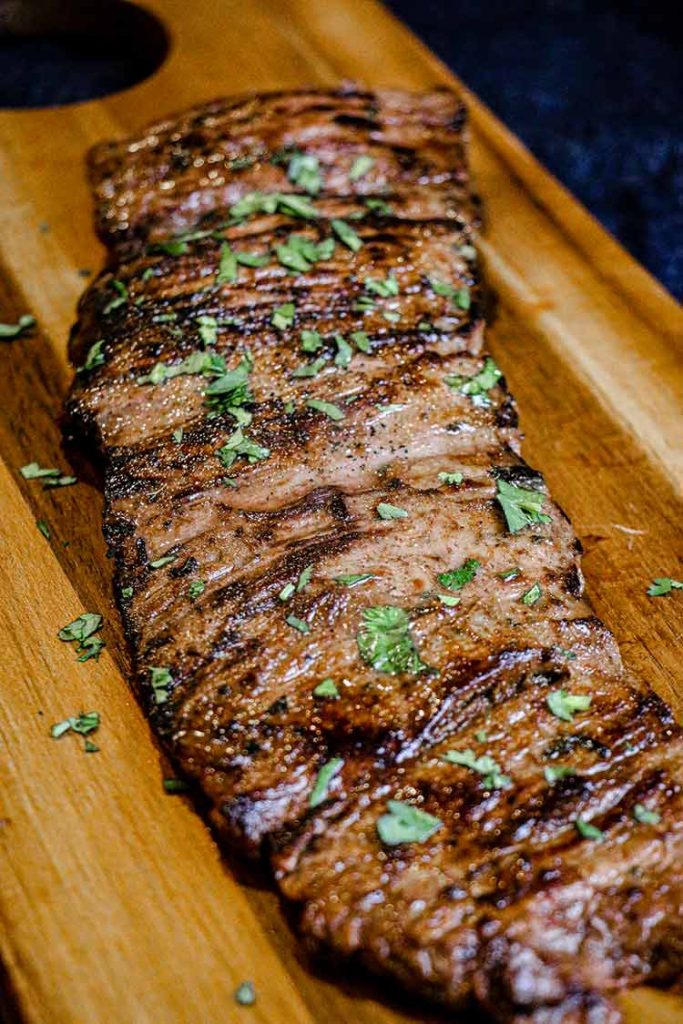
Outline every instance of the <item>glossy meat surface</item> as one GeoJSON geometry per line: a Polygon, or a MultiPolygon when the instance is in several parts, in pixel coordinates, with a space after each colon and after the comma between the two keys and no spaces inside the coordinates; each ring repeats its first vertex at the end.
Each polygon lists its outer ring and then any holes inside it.
{"type": "Polygon", "coordinates": [[[584,598],[578,543],[539,475],[521,458],[516,409],[501,371],[484,350],[484,302],[472,237],[478,220],[467,182],[465,112],[453,94],[368,93],[350,89],[224,99],[149,128],[139,139],[99,146],[90,159],[100,234],[110,248],[110,263],[82,299],[70,351],[79,369],[66,407],[73,428],[94,440],[106,461],[105,532],[115,559],[118,597],[135,660],[137,686],[155,728],[181,768],[208,797],[214,822],[234,849],[269,858],[282,893],[302,905],[302,928],[310,943],[353,956],[437,1000],[459,1007],[478,1003],[496,1020],[543,1023],[618,1020],[610,995],[623,985],[676,978],[683,958],[682,735],[661,700],[623,670],[614,641],[584,598]]]}

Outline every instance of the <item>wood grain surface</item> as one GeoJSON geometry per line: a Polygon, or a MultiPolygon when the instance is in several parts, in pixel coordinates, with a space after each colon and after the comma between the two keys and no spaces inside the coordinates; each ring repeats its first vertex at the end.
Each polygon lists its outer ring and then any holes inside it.
{"type": "MultiPolygon", "coordinates": [[[[45,492],[39,481],[23,481],[17,469],[30,461],[67,468],[74,454],[62,451],[58,415],[70,374],[64,349],[86,269],[97,270],[103,257],[91,227],[92,207],[82,168],[85,150],[98,140],[124,135],[162,114],[220,94],[355,79],[371,84],[422,88],[454,81],[449,72],[374,0],[151,0],[145,5],[167,25],[173,43],[167,61],[153,78],[122,94],[65,108],[0,113],[0,321],[11,322],[29,310],[39,319],[34,335],[0,345],[0,665],[0,951],[4,984],[0,1020],[47,1024],[223,1024],[227,1021],[381,1024],[446,1019],[358,972],[308,963],[266,878],[222,858],[200,815],[184,797],[164,795],[165,765],[126,683],[126,654],[111,593],[109,565],[100,531],[101,498],[93,468],[75,463],[79,485],[45,492]],[[56,640],[57,629],[86,609],[104,614],[107,649],[99,662],[77,663],[71,647],[56,640]],[[66,716],[95,709],[102,713],[98,754],[86,755],[76,736],[51,740],[48,727],[66,716]],[[253,1008],[236,1006],[233,991],[245,978],[254,981],[258,998],[253,1008]],[[50,524],[50,542],[36,528],[37,518],[50,524]]],[[[682,714],[681,644],[683,593],[651,600],[645,590],[653,576],[681,576],[683,322],[678,305],[596,223],[475,98],[470,96],[473,132],[472,163],[488,222],[481,248],[499,309],[490,344],[518,399],[529,461],[540,467],[585,545],[585,573],[595,606],[621,642],[624,657],[682,714]]],[[[643,988],[622,997],[629,1024],[683,1022],[683,1000],[643,988]]]]}

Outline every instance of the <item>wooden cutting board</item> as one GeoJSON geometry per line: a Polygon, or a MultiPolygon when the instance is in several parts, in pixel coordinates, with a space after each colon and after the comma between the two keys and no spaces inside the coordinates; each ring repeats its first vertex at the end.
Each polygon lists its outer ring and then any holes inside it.
{"type": "MultiPolygon", "coordinates": [[[[455,81],[448,71],[374,0],[148,0],[171,34],[172,50],[157,75],[117,96],[62,108],[0,113],[0,320],[10,322],[30,310],[40,323],[35,336],[0,345],[0,492],[2,496],[0,571],[0,947],[6,984],[0,1019],[57,1024],[220,1024],[228,1021],[379,1024],[446,1019],[383,984],[354,973],[307,962],[264,875],[222,858],[201,818],[184,798],[162,793],[163,761],[125,681],[126,659],[100,527],[101,496],[94,482],[49,492],[21,478],[17,469],[29,461],[66,466],[57,419],[70,374],[64,347],[86,268],[98,269],[103,255],[91,229],[92,206],[83,175],[83,154],[94,142],[133,131],[157,116],[219,94],[354,79],[371,84],[421,88],[455,81]],[[85,609],[104,613],[107,650],[100,661],[80,665],[55,631],[85,609]],[[86,755],[74,737],[51,740],[49,725],[80,710],[100,710],[99,754],[86,755]],[[254,980],[259,1000],[249,1009],[235,1005],[233,991],[244,978],[254,980]],[[38,518],[50,525],[50,542],[35,527],[38,518]]],[[[626,659],[668,700],[683,711],[680,642],[683,592],[653,600],[644,593],[653,576],[683,576],[680,535],[683,459],[681,446],[683,320],[675,302],[628,256],[475,98],[471,96],[474,171],[489,221],[481,246],[500,309],[490,342],[517,397],[527,437],[526,457],[542,469],[586,547],[585,573],[598,612],[615,631],[626,659]]],[[[643,988],[623,998],[629,1021],[683,1022],[683,1000],[643,988]]]]}

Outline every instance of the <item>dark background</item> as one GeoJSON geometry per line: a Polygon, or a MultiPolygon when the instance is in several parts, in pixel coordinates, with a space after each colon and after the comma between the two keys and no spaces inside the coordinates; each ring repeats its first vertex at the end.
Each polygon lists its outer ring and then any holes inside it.
{"type": "Polygon", "coordinates": [[[589,209],[670,291],[680,298],[683,293],[683,59],[681,7],[673,2],[594,0],[385,0],[388,6],[411,27],[589,209]]]}
{"type": "MultiPolygon", "coordinates": [[[[683,61],[680,6],[672,0],[440,0],[384,0],[484,101],[666,287],[679,298],[683,293],[683,61]]],[[[119,90],[153,72],[164,59],[167,41],[141,9],[104,0],[34,0],[31,10],[51,9],[62,24],[68,11],[79,10],[79,21],[91,22],[89,36],[68,35],[16,38],[0,35],[0,106],[31,106],[70,102],[119,90]]]]}

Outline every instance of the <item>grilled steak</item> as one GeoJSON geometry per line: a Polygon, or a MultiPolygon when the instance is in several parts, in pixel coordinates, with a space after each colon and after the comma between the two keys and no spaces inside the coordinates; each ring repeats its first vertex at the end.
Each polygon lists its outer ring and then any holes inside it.
{"type": "Polygon", "coordinates": [[[137,686],[155,728],[181,768],[209,797],[213,821],[235,850],[268,858],[283,894],[302,905],[302,930],[311,944],[359,956],[373,968],[454,1007],[476,1003],[501,1022],[599,1022],[619,1019],[610,995],[627,984],[672,981],[683,962],[683,741],[669,710],[650,689],[624,671],[613,639],[584,598],[578,543],[539,475],[522,461],[515,405],[500,370],[483,348],[483,306],[473,238],[479,218],[467,181],[464,109],[453,94],[366,93],[349,88],[221,100],[151,127],[139,139],[99,146],[90,159],[99,230],[111,262],[81,300],[70,352],[79,369],[67,405],[70,423],[97,443],[106,466],[105,532],[115,557],[117,594],[134,654],[137,686]]]}

